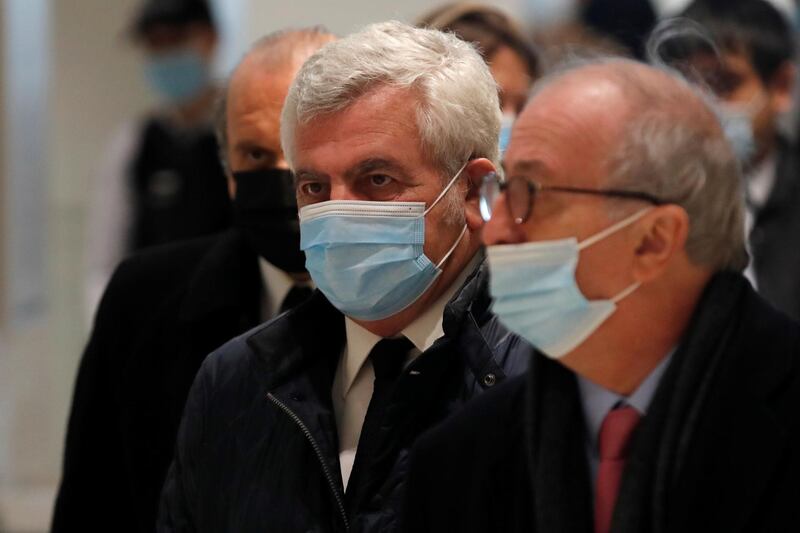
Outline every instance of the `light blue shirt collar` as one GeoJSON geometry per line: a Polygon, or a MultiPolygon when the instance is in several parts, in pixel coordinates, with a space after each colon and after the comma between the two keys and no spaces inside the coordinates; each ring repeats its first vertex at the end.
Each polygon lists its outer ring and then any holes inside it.
{"type": "Polygon", "coordinates": [[[581,376],[576,374],[584,414],[587,426],[589,455],[593,478],[595,478],[598,458],[598,438],[601,425],[607,413],[620,402],[635,408],[642,416],[646,414],[656,390],[674,352],[673,349],[650,373],[634,392],[627,397],[608,390],[581,376]]]}

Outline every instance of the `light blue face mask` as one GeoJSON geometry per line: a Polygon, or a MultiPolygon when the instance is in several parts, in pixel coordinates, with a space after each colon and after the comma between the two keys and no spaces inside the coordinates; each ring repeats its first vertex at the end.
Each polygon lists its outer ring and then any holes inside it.
{"type": "Polygon", "coordinates": [[[333,305],[347,316],[362,320],[380,320],[396,314],[408,307],[427,291],[441,273],[441,266],[450,256],[466,233],[466,224],[457,240],[437,265],[424,254],[425,216],[445,195],[463,171],[465,164],[427,210],[423,202],[328,201],[306,206],[299,210],[301,238],[301,249],[306,253],[306,267],[316,285],[333,305]]]}
{"type": "Polygon", "coordinates": [[[149,60],[145,67],[145,73],[148,80],[155,91],[169,103],[178,104],[189,101],[198,96],[209,86],[210,75],[207,63],[199,53],[190,48],[186,48],[178,51],[162,54],[155,56],[149,60]]]}
{"type": "Polygon", "coordinates": [[[512,113],[503,113],[501,120],[501,123],[499,137],[499,148],[501,156],[505,153],[509,143],[514,123],[516,119],[516,115],[512,113]]]}
{"type": "Polygon", "coordinates": [[[734,153],[741,165],[746,166],[750,163],[756,151],[755,137],[752,124],[755,118],[768,103],[766,93],[760,92],[748,102],[741,104],[720,103],[718,112],[723,131],[732,148],[734,153]]]}
{"type": "Polygon", "coordinates": [[[753,157],[755,153],[755,140],[750,115],[734,109],[722,109],[720,120],[725,135],[733,150],[734,154],[741,165],[747,165],[753,157]]]}
{"type": "Polygon", "coordinates": [[[493,311],[504,325],[528,341],[545,355],[555,359],[562,357],[584,342],[616,309],[616,304],[639,287],[638,283],[633,284],[611,299],[588,301],[581,292],[574,278],[580,251],[598,242],[638,220],[652,208],[646,208],[579,243],[575,238],[486,247],[490,273],[490,291],[494,300],[493,311]]]}

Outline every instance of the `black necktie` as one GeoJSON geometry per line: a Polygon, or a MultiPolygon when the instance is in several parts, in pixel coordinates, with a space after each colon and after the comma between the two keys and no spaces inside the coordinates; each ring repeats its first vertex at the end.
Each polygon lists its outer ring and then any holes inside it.
{"type": "Polygon", "coordinates": [[[368,495],[364,492],[370,484],[369,476],[371,463],[379,453],[386,408],[389,402],[396,383],[402,372],[404,363],[413,344],[404,337],[393,339],[384,339],[378,342],[369,354],[375,375],[373,392],[361,431],[353,469],[348,482],[346,494],[350,511],[355,512],[363,498],[368,495]]]}
{"type": "Polygon", "coordinates": [[[310,297],[314,290],[307,286],[294,285],[287,294],[281,304],[279,309],[279,313],[282,313],[302,303],[310,297]]]}

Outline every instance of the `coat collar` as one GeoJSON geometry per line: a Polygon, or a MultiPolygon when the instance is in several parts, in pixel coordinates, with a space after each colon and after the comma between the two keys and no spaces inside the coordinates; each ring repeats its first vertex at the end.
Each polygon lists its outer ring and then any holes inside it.
{"type": "Polygon", "coordinates": [[[262,283],[258,269],[257,255],[249,249],[242,234],[235,228],[220,234],[195,268],[188,283],[188,288],[179,312],[179,319],[185,322],[194,322],[223,310],[252,308],[257,313],[262,283]]]}
{"type": "MultiPolygon", "coordinates": [[[[489,387],[504,380],[508,376],[497,355],[510,349],[510,345],[521,342],[498,323],[497,317],[489,311],[492,301],[488,290],[489,276],[488,265],[484,258],[480,265],[467,279],[463,287],[453,298],[445,309],[443,323],[445,337],[454,341],[456,350],[462,354],[468,368],[476,381],[484,387],[489,387]],[[491,337],[496,341],[492,346],[487,341],[488,336],[483,330],[488,326],[497,331],[491,337]]],[[[518,346],[514,351],[521,351],[518,346]]]]}
{"type": "Polygon", "coordinates": [[[799,177],[800,167],[798,148],[783,138],[778,138],[778,162],[776,170],[775,183],[765,205],[758,211],[756,223],[768,217],[773,213],[795,208],[797,200],[800,196],[800,181],[799,177]]]}
{"type": "MultiPolygon", "coordinates": [[[[345,341],[344,316],[330,304],[318,289],[308,301],[261,327],[247,339],[247,343],[256,353],[265,366],[267,380],[271,387],[292,378],[316,358],[327,357],[334,359],[332,368],[334,372],[345,341]]],[[[460,352],[465,356],[467,364],[480,382],[487,371],[497,372],[496,379],[506,377],[494,356],[497,346],[489,346],[480,329],[486,321],[496,319],[489,311],[488,274],[487,264],[483,263],[471,274],[445,307],[443,325],[445,338],[455,343],[460,352]]]]}
{"type": "MultiPolygon", "coordinates": [[[[689,502],[680,501],[689,491],[679,490],[690,483],[678,484],[678,475],[696,486],[696,494],[714,494],[714,501],[707,506],[717,511],[717,527],[722,531],[746,531],[759,505],[764,505],[764,495],[787,451],[787,430],[797,417],[786,410],[787,405],[797,406],[797,388],[786,387],[787,383],[796,379],[797,354],[790,349],[789,330],[784,327],[789,321],[768,306],[739,273],[720,273],[711,281],[693,321],[695,325],[687,336],[687,352],[682,373],[692,374],[702,353],[710,353],[707,371],[693,384],[681,376],[675,391],[676,399],[685,398],[685,430],[673,429],[674,436],[664,435],[676,442],[673,477],[663,481],[671,487],[678,487],[677,495],[664,512],[687,507],[689,502]],[[697,474],[694,470],[703,466],[707,457],[730,457],[731,464],[718,465],[718,474],[730,466],[730,476],[723,480],[697,474]],[[721,420],[729,420],[720,427],[731,429],[721,438],[708,425],[714,426],[721,420]],[[787,401],[787,392],[794,393],[794,401],[787,401]],[[719,395],[721,390],[725,392],[724,401],[719,395]]],[[[796,343],[798,329],[794,326],[796,343]]]]}

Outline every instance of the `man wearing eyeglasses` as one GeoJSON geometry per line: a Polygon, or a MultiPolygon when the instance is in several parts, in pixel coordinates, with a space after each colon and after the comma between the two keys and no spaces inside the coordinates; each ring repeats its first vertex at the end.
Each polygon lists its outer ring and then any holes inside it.
{"type": "Polygon", "coordinates": [[[503,323],[538,348],[528,374],[503,384],[421,439],[412,452],[405,513],[406,531],[640,532],[645,531],[782,531],[800,524],[798,507],[800,467],[800,326],[775,311],[756,294],[741,273],[747,263],[743,229],[743,206],[738,165],[715,115],[695,90],[677,76],[620,58],[569,67],[542,80],[516,125],[505,159],[506,180],[485,179],[481,199],[490,272],[494,311],[503,323]]]}

